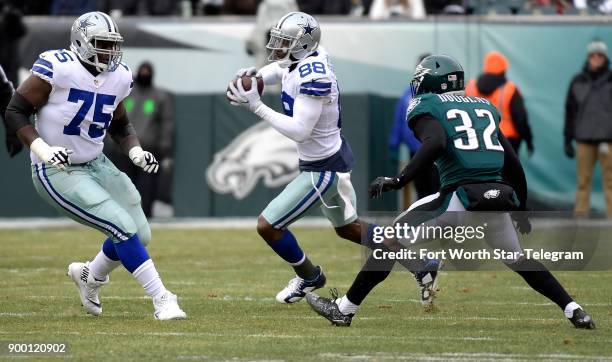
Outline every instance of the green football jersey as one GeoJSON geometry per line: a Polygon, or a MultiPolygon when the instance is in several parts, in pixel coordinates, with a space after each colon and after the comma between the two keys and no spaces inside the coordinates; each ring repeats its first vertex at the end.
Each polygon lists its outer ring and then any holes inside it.
{"type": "Polygon", "coordinates": [[[408,124],[412,128],[411,121],[423,115],[429,115],[436,119],[445,131],[447,143],[444,153],[435,161],[439,172],[441,188],[458,183],[488,181],[498,181],[502,179],[501,174],[504,162],[504,151],[498,139],[500,116],[497,110],[487,99],[450,94],[437,94],[429,93],[413,98],[408,108],[408,124]]]}

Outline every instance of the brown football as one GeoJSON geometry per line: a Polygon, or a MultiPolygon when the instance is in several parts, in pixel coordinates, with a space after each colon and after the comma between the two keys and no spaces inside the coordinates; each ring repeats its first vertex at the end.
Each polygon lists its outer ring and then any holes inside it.
{"type": "MultiPolygon", "coordinates": [[[[251,80],[252,76],[245,75],[240,78],[242,82],[243,87],[245,91],[249,91],[251,88],[251,80]]],[[[254,78],[256,78],[258,91],[259,95],[262,95],[264,87],[264,84],[262,76],[258,76],[254,78]]],[[[234,79],[234,84],[237,88],[237,83],[238,79],[234,79]]],[[[229,91],[229,86],[227,90],[229,91]]]]}

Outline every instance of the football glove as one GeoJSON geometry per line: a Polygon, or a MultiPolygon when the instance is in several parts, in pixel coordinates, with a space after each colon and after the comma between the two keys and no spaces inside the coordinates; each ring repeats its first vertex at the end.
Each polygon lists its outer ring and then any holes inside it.
{"type": "Polygon", "coordinates": [[[142,168],[145,172],[150,173],[157,173],[159,167],[159,163],[151,152],[144,151],[141,147],[137,146],[130,149],[128,155],[134,164],[142,168]]]}
{"type": "Polygon", "coordinates": [[[384,192],[389,192],[387,191],[395,190],[399,188],[399,178],[391,178],[382,176],[376,178],[370,185],[369,190],[369,194],[371,199],[377,198],[384,192]]]}
{"type": "Polygon", "coordinates": [[[63,147],[49,146],[43,139],[39,137],[32,142],[30,146],[31,151],[42,161],[46,164],[50,164],[63,171],[65,171],[67,166],[71,165],[70,155],[74,152],[71,150],[63,147]]]}
{"type": "Polygon", "coordinates": [[[237,81],[237,86],[235,86],[233,82],[230,82],[229,87],[230,91],[228,91],[227,96],[231,101],[232,105],[239,105],[244,106],[248,108],[253,112],[262,102],[258,90],[256,78],[252,77],[251,80],[251,87],[249,91],[245,91],[241,81],[237,81]]]}
{"type": "Polygon", "coordinates": [[[226,93],[227,98],[230,100],[230,104],[234,106],[240,106],[244,104],[246,104],[247,100],[246,99],[239,96],[238,93],[237,87],[235,86],[233,81],[231,81],[228,86],[228,90],[226,93]]]}
{"type": "Polygon", "coordinates": [[[257,69],[254,67],[251,67],[247,68],[243,68],[239,69],[236,73],[235,78],[240,78],[245,75],[251,76],[255,76],[257,73],[257,69]]]}

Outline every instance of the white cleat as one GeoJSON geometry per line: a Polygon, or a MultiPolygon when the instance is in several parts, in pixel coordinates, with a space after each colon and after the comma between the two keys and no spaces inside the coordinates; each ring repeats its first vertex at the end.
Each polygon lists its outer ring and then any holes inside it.
{"type": "Polygon", "coordinates": [[[288,285],[276,295],[276,300],[281,303],[289,304],[298,302],[302,299],[309,293],[315,290],[323,287],[326,283],[326,277],[320,266],[317,266],[319,273],[317,277],[311,280],[305,280],[297,276],[289,281],[288,285]]]}
{"type": "Polygon", "coordinates": [[[186,314],[179,306],[177,302],[177,296],[169,291],[166,291],[162,296],[157,298],[153,298],[153,303],[155,310],[154,315],[155,319],[160,320],[175,320],[186,319],[186,314]]]}
{"type": "Polygon", "coordinates": [[[108,275],[104,281],[99,281],[95,280],[89,269],[89,262],[84,263],[78,262],[74,262],[69,265],[67,274],[73,281],[78,289],[82,305],[85,309],[87,313],[97,316],[102,313],[102,309],[98,294],[98,289],[103,285],[107,284],[109,280],[108,275]]]}

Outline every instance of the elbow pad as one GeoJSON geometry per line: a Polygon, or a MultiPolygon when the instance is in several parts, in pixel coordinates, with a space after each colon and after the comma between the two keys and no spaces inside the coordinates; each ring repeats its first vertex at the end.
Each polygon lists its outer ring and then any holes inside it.
{"type": "Polygon", "coordinates": [[[31,124],[29,120],[30,116],[35,112],[34,106],[29,103],[27,99],[15,91],[7,107],[5,115],[5,121],[8,132],[14,133],[21,128],[31,124]]]}

